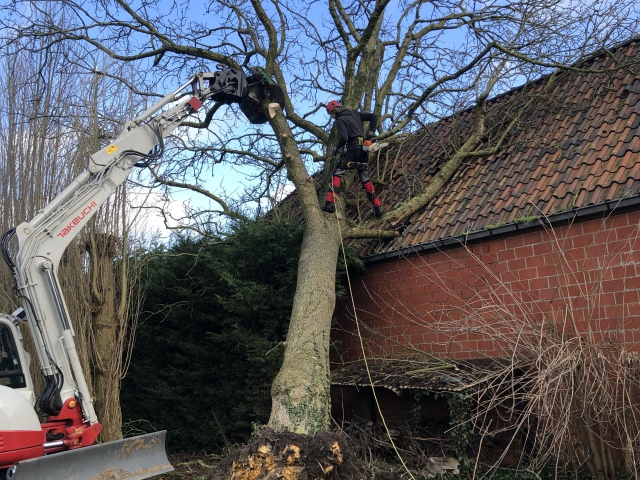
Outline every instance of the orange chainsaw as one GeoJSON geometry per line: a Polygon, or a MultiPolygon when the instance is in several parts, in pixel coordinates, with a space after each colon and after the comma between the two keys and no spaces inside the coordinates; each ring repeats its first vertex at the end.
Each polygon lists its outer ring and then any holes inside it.
{"type": "Polygon", "coordinates": [[[378,140],[374,137],[370,138],[365,138],[363,144],[363,151],[368,152],[375,152],[389,145],[386,141],[382,143],[377,141],[378,140]]]}

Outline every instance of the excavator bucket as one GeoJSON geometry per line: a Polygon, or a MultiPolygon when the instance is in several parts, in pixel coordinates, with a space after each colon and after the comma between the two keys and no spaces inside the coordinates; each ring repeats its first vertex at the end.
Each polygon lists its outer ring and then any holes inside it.
{"type": "Polygon", "coordinates": [[[174,470],[167,458],[165,451],[165,441],[166,431],[149,434],[63,452],[20,462],[7,472],[7,480],[139,480],[162,474],[174,470]]]}

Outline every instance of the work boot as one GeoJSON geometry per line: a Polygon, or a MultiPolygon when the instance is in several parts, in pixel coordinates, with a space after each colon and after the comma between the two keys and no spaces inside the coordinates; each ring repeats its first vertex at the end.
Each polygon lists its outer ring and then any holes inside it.
{"type": "Polygon", "coordinates": [[[383,213],[382,208],[380,207],[374,207],[374,215],[377,219],[378,218],[382,217],[383,213]]]}
{"type": "Polygon", "coordinates": [[[321,207],[321,211],[322,210],[328,213],[335,213],[335,204],[333,203],[328,203],[321,207]]]}

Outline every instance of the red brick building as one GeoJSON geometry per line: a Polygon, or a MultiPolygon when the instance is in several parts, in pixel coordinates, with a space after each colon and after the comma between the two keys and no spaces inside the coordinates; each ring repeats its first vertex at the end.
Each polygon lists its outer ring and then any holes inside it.
{"type": "MultiPolygon", "coordinates": [[[[365,274],[351,276],[354,297],[342,300],[337,307],[332,370],[334,417],[374,416],[368,387],[373,380],[384,417],[389,421],[405,421],[412,413],[412,395],[397,396],[405,391],[453,389],[460,385],[471,386],[494,370],[491,359],[505,359],[514,364],[559,350],[566,342],[628,354],[640,349],[640,42],[634,39],[579,66],[583,72],[559,72],[503,94],[487,103],[487,132],[480,147],[494,145],[515,117],[514,127],[506,133],[506,144],[494,155],[469,159],[432,202],[403,225],[397,238],[387,242],[374,240],[362,242],[361,254],[368,268],[365,274]]],[[[373,169],[386,210],[425,188],[456,148],[473,121],[473,109],[419,130],[401,145],[392,146],[373,169]]],[[[357,204],[350,215],[366,210],[366,201],[355,187],[350,194],[357,204]]]]}

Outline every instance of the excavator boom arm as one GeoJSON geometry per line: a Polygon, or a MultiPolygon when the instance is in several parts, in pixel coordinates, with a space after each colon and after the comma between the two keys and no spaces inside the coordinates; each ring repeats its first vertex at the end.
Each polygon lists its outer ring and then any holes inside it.
{"type": "MultiPolygon", "coordinates": [[[[263,123],[267,120],[260,111],[261,102],[266,97],[283,105],[281,90],[260,70],[253,71],[249,79],[243,73],[220,65],[217,71],[205,73],[199,72],[177,90],[166,96],[126,125],[122,133],[113,141],[90,157],[87,170],[82,173],[32,219],[5,233],[0,244],[2,255],[12,271],[17,292],[22,302],[47,385],[36,401],[37,407],[50,419],[41,428],[65,437],[52,449],[71,450],[90,445],[101,429],[76,350],[72,324],[58,279],[58,267],[65,249],[115,190],[126,180],[134,166],[143,167],[161,157],[164,147],[164,139],[202,107],[204,103],[211,100],[226,104],[237,103],[252,123],[263,123]],[[190,95],[183,91],[190,87],[190,95]]],[[[25,397],[34,398],[31,391],[25,397]]],[[[21,320],[14,316],[14,324],[21,320]]],[[[18,469],[18,463],[13,470],[14,474],[18,469]]]]}
{"type": "MultiPolygon", "coordinates": [[[[97,419],[75,348],[72,325],[57,277],[59,263],[66,247],[97,212],[99,208],[120,185],[125,182],[133,167],[144,159],[177,127],[196,111],[199,106],[211,96],[210,88],[195,90],[189,99],[150,119],[142,117],[128,124],[124,131],[111,143],[90,157],[88,170],[82,173],[62,192],[29,222],[24,222],[16,227],[13,257],[13,270],[17,288],[27,314],[27,319],[35,339],[37,353],[47,381],[56,384],[54,388],[45,389],[38,402],[39,408],[48,415],[58,415],[67,399],[77,397],[80,401],[84,419],[92,425],[97,419]]],[[[173,92],[146,112],[153,112],[176,99],[178,92],[173,92]]]]}

